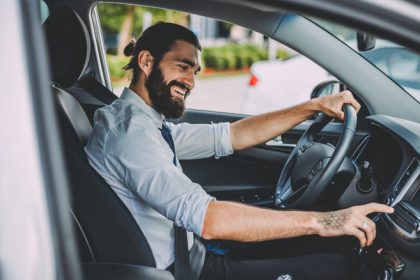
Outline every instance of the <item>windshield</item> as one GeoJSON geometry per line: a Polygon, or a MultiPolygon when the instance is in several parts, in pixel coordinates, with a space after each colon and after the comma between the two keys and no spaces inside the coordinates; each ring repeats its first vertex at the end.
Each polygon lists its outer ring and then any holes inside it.
{"type": "Polygon", "coordinates": [[[310,18],[316,23],[345,43],[369,61],[403,88],[408,93],[420,103],[420,55],[404,47],[393,42],[377,38],[376,43],[374,48],[368,51],[360,51],[357,49],[356,30],[342,26],[323,20],[310,18]]]}

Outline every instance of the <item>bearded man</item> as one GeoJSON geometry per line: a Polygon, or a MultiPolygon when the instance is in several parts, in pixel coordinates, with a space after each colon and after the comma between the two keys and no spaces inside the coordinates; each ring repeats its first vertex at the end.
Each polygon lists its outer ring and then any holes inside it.
{"type": "MultiPolygon", "coordinates": [[[[232,240],[244,242],[267,241],[314,234],[325,237],[352,235],[359,239],[361,246],[371,245],[376,235],[375,225],[366,215],[373,212],[393,212],[392,208],[384,205],[370,204],[328,213],[293,211],[279,211],[254,207],[232,202],[218,201],[206,193],[201,186],[193,182],[183,173],[179,159],[193,159],[228,156],[236,151],[263,143],[279,135],[320,111],[341,120],[345,117],[341,109],[344,104],[351,104],[357,111],[361,107],[348,91],[321,98],[313,99],[290,108],[248,118],[232,123],[204,124],[172,124],[166,120],[180,118],[185,110],[185,102],[195,85],[196,74],[200,71],[201,47],[197,38],[190,30],[175,24],[159,22],[145,30],[137,41],[129,44],[124,52],[132,58],[125,69],[132,71],[133,76],[129,88],[125,88],[120,98],[95,112],[93,133],[85,149],[91,164],[115,191],[130,211],[144,233],[151,248],[158,269],[173,270],[175,258],[175,233],[186,236],[185,251],[193,251],[194,237],[206,240],[232,240]]],[[[192,261],[200,263],[191,267],[191,274],[183,279],[271,279],[349,279],[348,262],[339,255],[322,254],[285,258],[250,260],[232,259],[229,254],[220,255],[210,251],[192,261]]]]}

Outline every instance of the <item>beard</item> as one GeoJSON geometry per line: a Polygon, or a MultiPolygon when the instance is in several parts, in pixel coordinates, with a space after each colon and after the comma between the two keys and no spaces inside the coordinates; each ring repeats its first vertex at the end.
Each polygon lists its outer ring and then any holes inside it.
{"type": "Polygon", "coordinates": [[[187,90],[185,85],[175,80],[173,80],[168,83],[165,82],[162,71],[160,70],[159,63],[156,63],[153,67],[152,71],[147,80],[145,84],[149,94],[153,107],[158,113],[163,114],[167,118],[172,119],[176,119],[180,118],[183,114],[185,110],[185,99],[188,94],[185,95],[183,100],[179,98],[172,96],[171,91],[171,86],[177,86],[185,90],[187,90]]]}

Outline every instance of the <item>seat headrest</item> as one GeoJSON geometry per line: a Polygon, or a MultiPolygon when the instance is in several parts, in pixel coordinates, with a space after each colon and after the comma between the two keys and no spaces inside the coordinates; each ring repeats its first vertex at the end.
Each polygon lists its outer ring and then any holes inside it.
{"type": "Polygon", "coordinates": [[[73,85],[80,78],[84,71],[89,60],[90,50],[91,46],[86,27],[78,14],[70,8],[65,7],[61,7],[54,10],[53,12],[43,24],[46,36],[49,52],[48,51],[50,60],[52,81],[62,87],[67,88],[73,85]]]}

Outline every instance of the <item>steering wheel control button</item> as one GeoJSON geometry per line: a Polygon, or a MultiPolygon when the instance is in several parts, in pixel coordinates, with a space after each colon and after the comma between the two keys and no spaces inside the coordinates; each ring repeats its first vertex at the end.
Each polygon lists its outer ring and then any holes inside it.
{"type": "Polygon", "coordinates": [[[308,143],[304,145],[298,150],[297,155],[297,157],[299,157],[314,144],[312,143],[308,143]]]}
{"type": "Polygon", "coordinates": [[[313,171],[315,171],[315,173],[319,173],[317,172],[321,171],[322,167],[322,161],[321,161],[314,167],[313,171]]]}
{"type": "Polygon", "coordinates": [[[310,148],[313,144],[314,143],[308,143],[303,146],[304,150],[306,150],[310,148]]]}
{"type": "Polygon", "coordinates": [[[309,182],[312,181],[312,180],[314,176],[312,173],[312,170],[311,173],[308,174],[307,179],[309,182]]]}
{"type": "Polygon", "coordinates": [[[297,158],[301,157],[302,153],[303,155],[304,150],[302,148],[298,150],[296,156],[297,158]]]}

